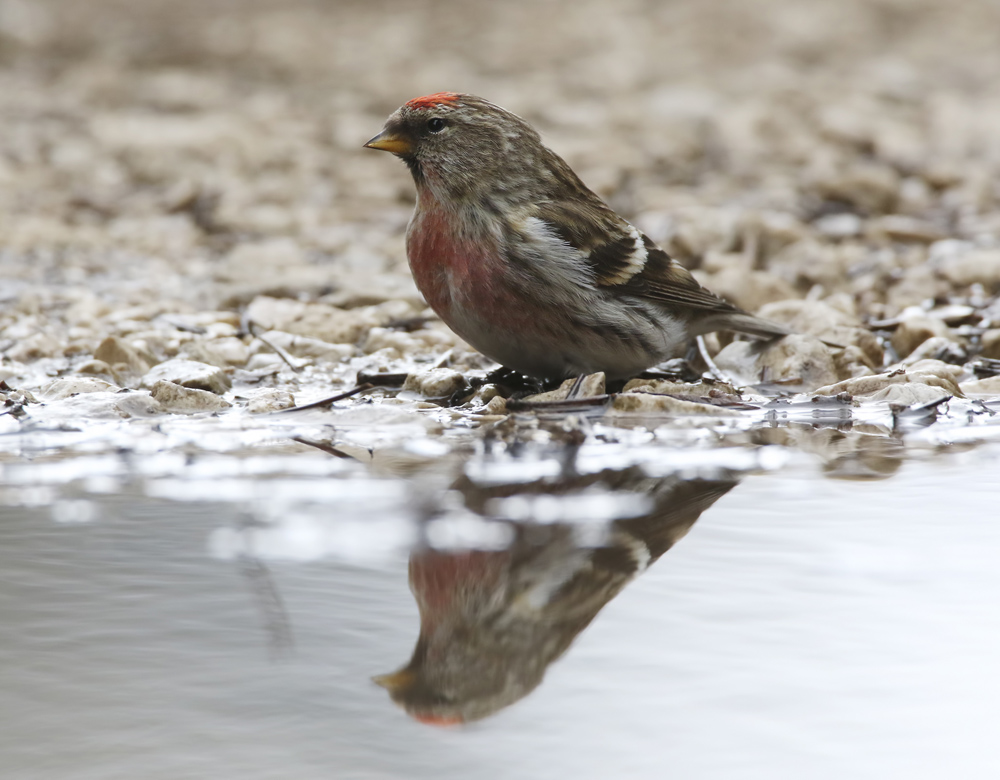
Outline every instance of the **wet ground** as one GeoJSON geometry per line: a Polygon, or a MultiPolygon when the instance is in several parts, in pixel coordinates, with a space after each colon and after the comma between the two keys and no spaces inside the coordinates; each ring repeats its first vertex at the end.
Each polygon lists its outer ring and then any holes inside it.
{"type": "Polygon", "coordinates": [[[1000,506],[1000,72],[997,4],[907,2],[617,3],[89,2],[0,0],[0,763],[8,779],[380,777],[991,777],[1000,772],[996,506],[1000,506]],[[444,89],[475,91],[527,117],[593,188],[721,294],[802,334],[762,347],[711,335],[696,352],[621,387],[589,376],[582,401],[520,385],[456,337],[425,307],[406,270],[403,237],[413,192],[403,165],[360,147],[404,99],[444,89]]]}

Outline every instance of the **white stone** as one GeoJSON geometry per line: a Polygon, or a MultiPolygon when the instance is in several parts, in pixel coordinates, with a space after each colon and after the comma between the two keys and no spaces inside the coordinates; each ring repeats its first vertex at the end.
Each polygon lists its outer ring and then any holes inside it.
{"type": "Polygon", "coordinates": [[[229,402],[214,393],[203,390],[186,387],[172,382],[160,380],[154,383],[151,389],[151,395],[166,411],[184,414],[190,414],[200,412],[215,412],[231,406],[229,402]]]}
{"type": "Polygon", "coordinates": [[[159,381],[165,381],[188,388],[202,390],[217,394],[222,394],[232,387],[231,378],[220,368],[204,363],[183,359],[173,359],[160,364],[148,372],[142,379],[142,386],[152,389],[159,381]]]}

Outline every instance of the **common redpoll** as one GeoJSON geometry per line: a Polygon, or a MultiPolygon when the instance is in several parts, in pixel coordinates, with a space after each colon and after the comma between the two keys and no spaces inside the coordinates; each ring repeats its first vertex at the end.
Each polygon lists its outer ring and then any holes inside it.
{"type": "MultiPolygon", "coordinates": [[[[608,527],[605,541],[597,546],[582,546],[571,524],[513,524],[514,542],[504,551],[417,551],[410,557],[410,586],[420,611],[420,633],[410,662],[397,672],[373,678],[417,721],[438,725],[457,724],[484,718],[526,696],[541,683],[548,665],[560,657],[576,637],[625,586],[685,535],[703,511],[736,485],[735,479],[656,479],[628,470],[584,477],[583,482],[603,481],[605,487],[650,497],[651,507],[643,515],[615,521],[608,527]]],[[[508,497],[510,485],[500,485],[485,494],[508,497]]],[[[554,488],[546,482],[546,494],[554,488]]]]}
{"type": "Polygon", "coordinates": [[[588,189],[560,157],[542,144],[539,134],[519,117],[477,96],[440,92],[408,101],[388,118],[382,131],[364,146],[397,154],[408,166],[416,183],[417,203],[407,231],[407,255],[416,284],[433,310],[465,341],[502,366],[539,378],[562,378],[602,371],[610,378],[626,378],[682,352],[692,337],[716,330],[733,330],[767,338],[789,334],[787,328],[749,314],[702,287],[690,273],[588,189]]]}

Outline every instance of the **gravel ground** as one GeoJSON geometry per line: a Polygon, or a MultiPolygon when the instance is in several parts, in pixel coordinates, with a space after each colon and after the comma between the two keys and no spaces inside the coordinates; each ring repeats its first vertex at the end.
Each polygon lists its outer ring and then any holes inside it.
{"type": "MultiPolygon", "coordinates": [[[[767,395],[781,388],[908,405],[965,395],[990,401],[1000,395],[1000,310],[1000,4],[986,0],[941,4],[923,0],[707,2],[425,2],[0,0],[0,374],[9,406],[134,389],[124,417],[247,406],[251,412],[274,410],[352,386],[359,371],[407,374],[406,390],[428,397],[448,396],[464,385],[459,373],[491,368],[427,311],[406,270],[403,236],[414,192],[404,165],[360,147],[397,105],[416,95],[443,90],[476,92],[528,118],[591,186],[726,298],[805,333],[757,354],[743,343],[708,340],[721,370],[767,395]]],[[[469,398],[465,408],[492,420],[505,412],[502,388],[485,389],[469,398]]],[[[625,402],[619,410],[685,412],[649,398],[625,402]]]]}

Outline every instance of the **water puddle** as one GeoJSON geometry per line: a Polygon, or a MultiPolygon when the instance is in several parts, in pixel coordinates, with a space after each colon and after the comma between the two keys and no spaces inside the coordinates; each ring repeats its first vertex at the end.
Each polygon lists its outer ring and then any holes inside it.
{"type": "Polygon", "coordinates": [[[528,412],[489,422],[417,401],[347,399],[331,408],[265,415],[85,417],[69,402],[25,407],[23,415],[1,417],[0,524],[3,724],[0,749],[15,778],[238,777],[466,777],[661,776],[665,765],[679,777],[797,777],[981,775],[1000,761],[992,739],[1000,698],[997,548],[1000,458],[996,409],[961,399],[920,411],[799,399],[770,401],[712,419],[602,413],[528,412]]]}

